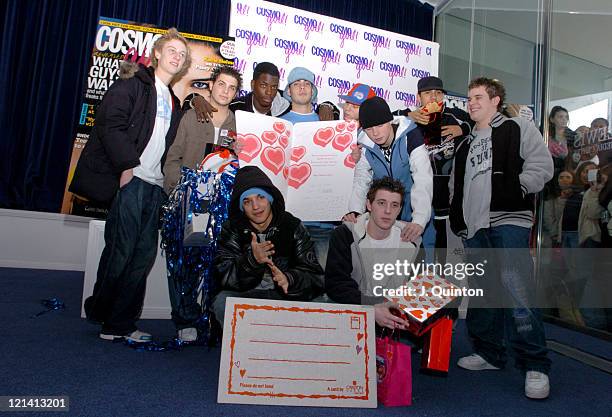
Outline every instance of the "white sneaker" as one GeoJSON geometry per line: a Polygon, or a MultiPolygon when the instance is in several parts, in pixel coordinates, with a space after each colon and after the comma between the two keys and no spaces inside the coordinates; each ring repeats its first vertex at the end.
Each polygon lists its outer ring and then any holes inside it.
{"type": "Polygon", "coordinates": [[[178,331],[178,338],[185,342],[194,342],[196,341],[198,336],[197,329],[192,327],[190,328],[185,328],[178,331]]]}
{"type": "Polygon", "coordinates": [[[100,333],[99,336],[101,339],[113,341],[119,339],[125,339],[133,342],[140,343],[144,343],[152,341],[152,335],[148,333],[137,330],[133,331],[133,332],[126,335],[116,335],[105,333],[100,333]]]}
{"type": "Polygon", "coordinates": [[[500,368],[494,366],[489,363],[483,358],[479,355],[474,353],[474,354],[458,359],[457,365],[462,368],[469,370],[477,371],[482,370],[499,370],[500,368]]]}
{"type": "Polygon", "coordinates": [[[537,371],[527,371],[525,381],[525,394],[528,398],[535,399],[544,399],[549,396],[550,388],[549,379],[547,375],[541,372],[537,371]]]}

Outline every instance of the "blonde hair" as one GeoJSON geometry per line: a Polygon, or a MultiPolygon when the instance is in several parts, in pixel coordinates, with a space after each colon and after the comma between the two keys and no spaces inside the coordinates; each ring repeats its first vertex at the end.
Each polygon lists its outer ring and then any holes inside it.
{"type": "Polygon", "coordinates": [[[180,75],[189,68],[191,64],[191,55],[187,40],[180,34],[176,28],[170,28],[167,32],[156,40],[153,46],[152,53],[151,62],[152,68],[157,68],[158,60],[155,55],[154,51],[162,52],[162,50],[166,43],[172,40],[179,40],[185,45],[186,49],[186,53],[185,60],[183,66],[179,72],[180,75]]]}

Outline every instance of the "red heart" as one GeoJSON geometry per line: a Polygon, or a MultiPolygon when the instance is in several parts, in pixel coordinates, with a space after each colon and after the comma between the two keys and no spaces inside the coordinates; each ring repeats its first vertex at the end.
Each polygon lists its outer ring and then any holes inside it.
{"type": "Polygon", "coordinates": [[[322,147],[325,147],[333,138],[335,132],[333,128],[329,127],[325,128],[318,129],[313,138],[314,143],[322,147]]]}
{"type": "Polygon", "coordinates": [[[363,333],[358,333],[357,336],[357,340],[360,341],[363,337],[364,336],[363,333]]]}
{"type": "Polygon", "coordinates": [[[344,151],[351,143],[352,139],[352,135],[349,133],[342,133],[336,135],[332,143],[332,146],[336,149],[340,151],[344,151]]]}
{"type": "Polygon", "coordinates": [[[355,162],[351,154],[347,154],[344,160],[344,165],[349,168],[354,168],[356,163],[355,162]]]}
{"type": "Polygon", "coordinates": [[[245,318],[244,317],[245,312],[244,311],[240,311],[239,314],[241,318],[245,318]]]}
{"type": "Polygon", "coordinates": [[[307,181],[311,174],[312,170],[310,164],[306,163],[302,163],[298,164],[290,165],[288,172],[288,185],[296,189],[297,189],[307,181]]]}
{"type": "Polygon", "coordinates": [[[239,159],[244,161],[248,163],[252,160],[258,155],[262,148],[261,143],[259,139],[256,135],[252,134],[248,134],[244,135],[238,135],[238,143],[242,145],[241,150],[239,154],[239,159]]]}
{"type": "Polygon", "coordinates": [[[278,138],[278,134],[276,132],[272,131],[266,131],[262,133],[261,139],[265,142],[271,145],[275,143],[276,142],[278,138]]]}
{"type": "Polygon", "coordinates": [[[283,176],[286,180],[288,176],[288,173],[289,167],[287,166],[286,165],[283,169],[283,176]]]}
{"type": "Polygon", "coordinates": [[[288,147],[289,141],[288,137],[284,135],[281,135],[278,141],[281,146],[286,149],[288,147]]]}
{"type": "Polygon", "coordinates": [[[348,124],[347,129],[347,130],[351,132],[355,130],[357,126],[357,123],[354,121],[352,121],[348,124]]]}
{"type": "Polygon", "coordinates": [[[285,163],[285,156],[283,148],[271,146],[264,149],[261,155],[261,162],[265,167],[276,175],[282,170],[285,163]]]}
{"type": "Polygon", "coordinates": [[[341,122],[336,125],[335,129],[337,132],[341,132],[345,130],[347,125],[345,122],[341,122]]]}
{"type": "Polygon", "coordinates": [[[286,127],[284,123],[282,122],[274,122],[273,127],[274,130],[280,134],[284,132],[286,129],[286,127]]]}
{"type": "Polygon", "coordinates": [[[411,309],[410,314],[419,319],[422,319],[423,315],[423,311],[421,310],[412,310],[411,309]]]}
{"type": "Polygon", "coordinates": [[[290,156],[291,161],[298,162],[306,153],[306,147],[304,146],[293,147],[291,153],[291,158],[290,156]]]}
{"type": "Polygon", "coordinates": [[[241,369],[240,372],[241,377],[245,377],[244,376],[246,372],[246,369],[241,369]]]}

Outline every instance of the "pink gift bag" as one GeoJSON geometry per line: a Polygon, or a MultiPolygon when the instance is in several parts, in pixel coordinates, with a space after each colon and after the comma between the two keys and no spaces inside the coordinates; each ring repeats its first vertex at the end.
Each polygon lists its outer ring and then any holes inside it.
{"type": "Polygon", "coordinates": [[[380,338],[376,337],[376,355],[378,391],[377,397],[379,402],[386,406],[404,406],[411,405],[412,395],[411,352],[410,346],[403,344],[389,336],[380,338]]]}

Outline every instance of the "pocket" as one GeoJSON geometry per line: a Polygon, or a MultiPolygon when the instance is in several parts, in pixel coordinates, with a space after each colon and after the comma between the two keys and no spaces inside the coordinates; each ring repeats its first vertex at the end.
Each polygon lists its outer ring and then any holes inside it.
{"type": "Polygon", "coordinates": [[[122,191],[126,189],[132,184],[136,182],[136,178],[137,178],[134,174],[130,180],[130,181],[119,188],[119,191],[122,191]]]}

